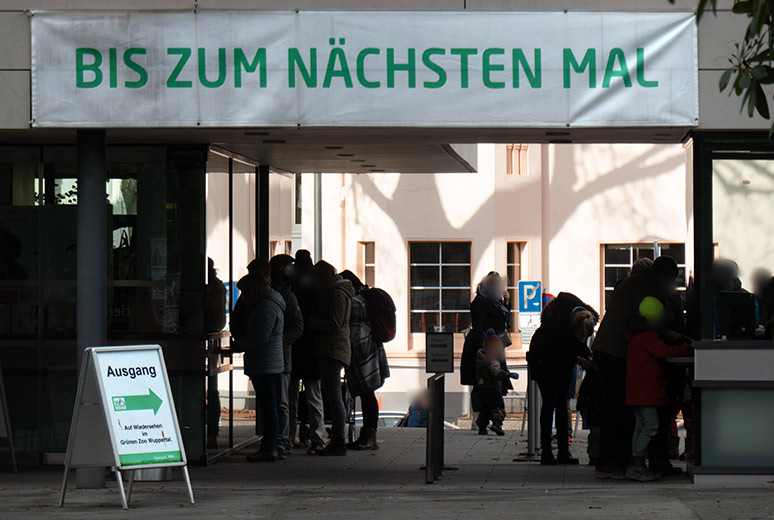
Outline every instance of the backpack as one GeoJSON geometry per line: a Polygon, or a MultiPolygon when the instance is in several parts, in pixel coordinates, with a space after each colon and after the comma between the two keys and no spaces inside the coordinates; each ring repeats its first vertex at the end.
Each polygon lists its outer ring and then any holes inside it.
{"type": "Polygon", "coordinates": [[[396,335],[396,307],[391,297],[386,291],[376,288],[367,288],[362,294],[366,304],[366,309],[371,325],[371,335],[374,340],[380,343],[385,343],[394,339],[396,335]]]}

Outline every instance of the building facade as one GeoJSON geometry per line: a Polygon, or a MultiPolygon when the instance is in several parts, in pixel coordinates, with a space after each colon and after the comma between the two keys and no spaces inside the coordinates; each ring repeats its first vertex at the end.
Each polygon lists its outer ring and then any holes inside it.
{"type": "MultiPolygon", "coordinates": [[[[389,398],[422,385],[421,330],[438,325],[464,330],[465,306],[478,279],[490,269],[543,280],[550,291],[569,290],[603,308],[605,292],[650,245],[678,256],[695,279],[703,349],[732,357],[716,324],[711,265],[717,254],[738,259],[743,281],[753,266],[774,265],[766,214],[772,153],[767,120],[746,117],[717,87],[735,41],[741,40],[748,20],[732,12],[734,2],[724,1],[695,28],[693,0],[632,2],[593,0],[568,5],[559,1],[429,0],[394,4],[357,0],[278,2],[141,0],[129,6],[111,1],[75,0],[68,2],[6,0],[0,13],[0,261],[0,356],[17,443],[27,463],[60,462],[66,442],[80,356],[88,345],[158,343],[164,347],[190,459],[206,460],[204,422],[207,256],[230,287],[251,257],[312,246],[314,186],[310,173],[322,171],[323,256],[339,267],[354,269],[392,293],[400,307],[401,336],[388,348],[398,370],[385,391],[389,398]]],[[[734,448],[766,447],[763,435],[730,446],[722,441],[740,403],[751,402],[758,415],[769,418],[774,375],[752,369],[770,366],[770,342],[754,343],[748,326],[732,353],[742,361],[728,364],[713,353],[696,357],[723,372],[697,371],[697,392],[707,397],[705,437],[707,476],[733,468],[734,448]]],[[[742,458],[744,473],[774,474],[774,456],[742,458]]]]}

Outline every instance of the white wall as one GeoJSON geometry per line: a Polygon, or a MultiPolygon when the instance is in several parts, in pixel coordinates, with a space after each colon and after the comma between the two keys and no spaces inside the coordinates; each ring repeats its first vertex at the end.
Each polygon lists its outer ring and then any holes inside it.
{"type": "Polygon", "coordinates": [[[602,291],[601,284],[601,243],[652,243],[655,237],[664,242],[686,242],[686,249],[692,249],[688,230],[686,174],[686,152],[681,145],[548,145],[549,205],[544,209],[548,223],[543,239],[549,242],[549,291],[555,294],[561,291],[573,292],[586,302],[600,309],[602,291]]]}

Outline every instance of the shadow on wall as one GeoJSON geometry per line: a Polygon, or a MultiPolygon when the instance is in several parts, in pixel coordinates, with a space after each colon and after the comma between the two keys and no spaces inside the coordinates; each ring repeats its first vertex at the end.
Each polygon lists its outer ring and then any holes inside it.
{"type": "MultiPolygon", "coordinates": [[[[594,222],[590,225],[601,226],[610,223],[612,213],[617,220],[628,221],[627,228],[642,229],[643,237],[648,237],[648,230],[665,228],[670,225],[668,213],[636,201],[658,200],[658,193],[649,193],[648,181],[679,168],[684,168],[685,156],[678,154],[665,154],[660,147],[651,147],[620,162],[621,151],[615,149],[616,145],[602,146],[596,145],[592,153],[578,155],[583,150],[577,145],[554,145],[565,153],[554,153],[550,157],[557,162],[549,167],[557,173],[549,184],[552,201],[562,201],[550,208],[550,226],[544,230],[543,240],[552,241],[566,227],[572,224],[574,215],[579,207],[593,201],[594,222]]],[[[390,196],[385,194],[372,175],[357,175],[352,182],[350,203],[355,221],[364,226],[374,220],[373,203],[390,220],[404,247],[407,240],[433,238],[416,234],[428,221],[432,221],[434,235],[451,239],[472,239],[484,229],[494,229],[495,218],[493,189],[480,198],[476,198],[476,192],[471,191],[470,202],[476,208],[464,208],[469,217],[451,222],[440,191],[438,183],[452,181],[458,176],[462,180],[468,180],[472,174],[424,175],[402,175],[390,196]],[[411,207],[412,214],[408,219],[404,213],[411,207]],[[416,204],[420,193],[421,204],[416,204]]],[[[513,194],[514,203],[518,204],[517,193],[540,182],[540,176],[536,175],[522,183],[498,192],[498,196],[513,194]]],[[[479,264],[489,248],[482,243],[472,248],[471,259],[473,268],[479,264]]],[[[402,264],[404,260],[403,251],[393,253],[387,250],[385,261],[392,265],[402,264]]],[[[424,387],[426,376],[421,368],[417,373],[419,386],[424,387]]],[[[490,181],[494,189],[495,181],[488,176],[482,176],[481,182],[490,181]]],[[[458,386],[458,375],[449,380],[450,386],[458,386]]],[[[460,189],[464,189],[465,183],[459,182],[460,189]]]]}
{"type": "Polygon", "coordinates": [[[667,155],[654,161],[650,160],[659,152],[659,148],[648,147],[645,152],[631,156],[618,165],[615,160],[620,157],[615,148],[621,145],[594,145],[594,153],[579,155],[584,145],[555,145],[555,153],[550,157],[558,159],[551,169],[560,172],[549,183],[552,201],[561,201],[560,205],[554,204],[551,208],[551,224],[544,239],[550,242],[571,222],[576,211],[585,203],[593,201],[594,219],[586,225],[601,226],[617,222],[627,222],[627,227],[642,230],[642,236],[636,239],[651,239],[655,230],[670,226],[669,212],[661,211],[659,207],[649,207],[637,201],[658,200],[660,195],[665,199],[668,194],[660,194],[646,182],[678,168],[684,168],[685,160],[683,155],[667,155]],[[616,164],[611,170],[609,163],[616,164]],[[582,178],[584,172],[588,178],[582,178]]]}

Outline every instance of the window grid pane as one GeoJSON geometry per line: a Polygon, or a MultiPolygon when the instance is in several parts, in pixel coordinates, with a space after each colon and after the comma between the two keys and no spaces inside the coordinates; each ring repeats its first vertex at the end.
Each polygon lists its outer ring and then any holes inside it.
{"type": "MultiPolygon", "coordinates": [[[[603,277],[604,305],[607,309],[613,291],[619,282],[627,277],[636,261],[643,258],[654,258],[654,244],[631,243],[633,244],[603,244],[603,277]]],[[[676,281],[678,293],[684,294],[687,286],[685,256],[685,243],[663,243],[659,245],[660,254],[672,256],[676,260],[680,273],[676,281]]]]}
{"type": "Polygon", "coordinates": [[[469,309],[471,290],[471,265],[470,260],[471,246],[470,242],[411,242],[409,246],[410,306],[410,316],[411,332],[434,332],[440,325],[445,331],[459,332],[470,326],[469,309]]]}

